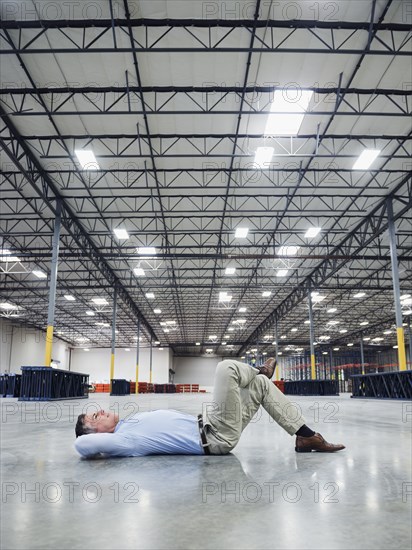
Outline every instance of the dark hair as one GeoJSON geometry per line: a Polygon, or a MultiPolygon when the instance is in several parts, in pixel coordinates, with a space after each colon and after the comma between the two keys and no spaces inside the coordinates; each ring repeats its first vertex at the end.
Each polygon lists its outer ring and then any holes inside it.
{"type": "Polygon", "coordinates": [[[85,424],[85,419],[86,415],[81,413],[78,417],[75,429],[76,438],[82,435],[84,435],[92,433],[96,433],[96,429],[89,426],[85,424]]]}

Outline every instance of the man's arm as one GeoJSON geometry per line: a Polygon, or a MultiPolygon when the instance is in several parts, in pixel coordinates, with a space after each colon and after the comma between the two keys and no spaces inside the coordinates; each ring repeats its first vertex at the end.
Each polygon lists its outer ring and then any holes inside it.
{"type": "Polygon", "coordinates": [[[128,439],[119,434],[111,433],[95,433],[91,434],[83,435],[77,438],[74,445],[78,453],[84,457],[89,458],[99,455],[112,456],[110,457],[132,456],[128,439]]]}

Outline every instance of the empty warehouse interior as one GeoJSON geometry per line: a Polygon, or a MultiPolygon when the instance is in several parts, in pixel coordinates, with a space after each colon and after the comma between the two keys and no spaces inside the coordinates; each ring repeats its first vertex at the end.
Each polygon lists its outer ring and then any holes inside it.
{"type": "Polygon", "coordinates": [[[3,0],[0,5],[0,112],[1,116],[0,263],[1,549],[16,549],[342,549],[409,549],[412,544],[412,327],[412,4],[409,0],[277,1],[99,0],[3,0]]]}

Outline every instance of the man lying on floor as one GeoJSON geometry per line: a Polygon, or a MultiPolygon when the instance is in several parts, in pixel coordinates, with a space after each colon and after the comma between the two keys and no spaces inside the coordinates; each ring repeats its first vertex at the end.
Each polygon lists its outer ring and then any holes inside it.
{"type": "Polygon", "coordinates": [[[215,376],[213,402],[206,407],[203,415],[196,417],[173,410],[159,410],[148,412],[137,413],[125,420],[119,420],[117,413],[101,411],[90,415],[79,414],[75,430],[76,436],[75,448],[84,457],[104,456],[109,457],[132,457],[159,454],[220,455],[229,453],[237,444],[242,432],[249,423],[261,405],[276,422],[291,435],[296,435],[295,452],[333,452],[345,449],[343,445],[330,444],[318,433],[313,432],[306,424],[301,415],[297,415],[293,405],[277,387],[270,381],[276,368],[276,360],[270,357],[260,369],[234,360],[225,360],[218,363],[215,376]]]}

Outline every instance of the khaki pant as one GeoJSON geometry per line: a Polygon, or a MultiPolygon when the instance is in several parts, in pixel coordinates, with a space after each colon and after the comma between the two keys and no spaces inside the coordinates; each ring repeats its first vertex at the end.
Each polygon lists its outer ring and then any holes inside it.
{"type": "Polygon", "coordinates": [[[203,411],[203,420],[211,454],[227,454],[235,447],[239,440],[242,432],[249,423],[261,405],[276,422],[292,436],[305,422],[298,408],[286,398],[282,392],[265,375],[258,375],[258,370],[252,366],[233,360],[225,360],[217,364],[214,387],[213,402],[204,404],[203,411]]]}

